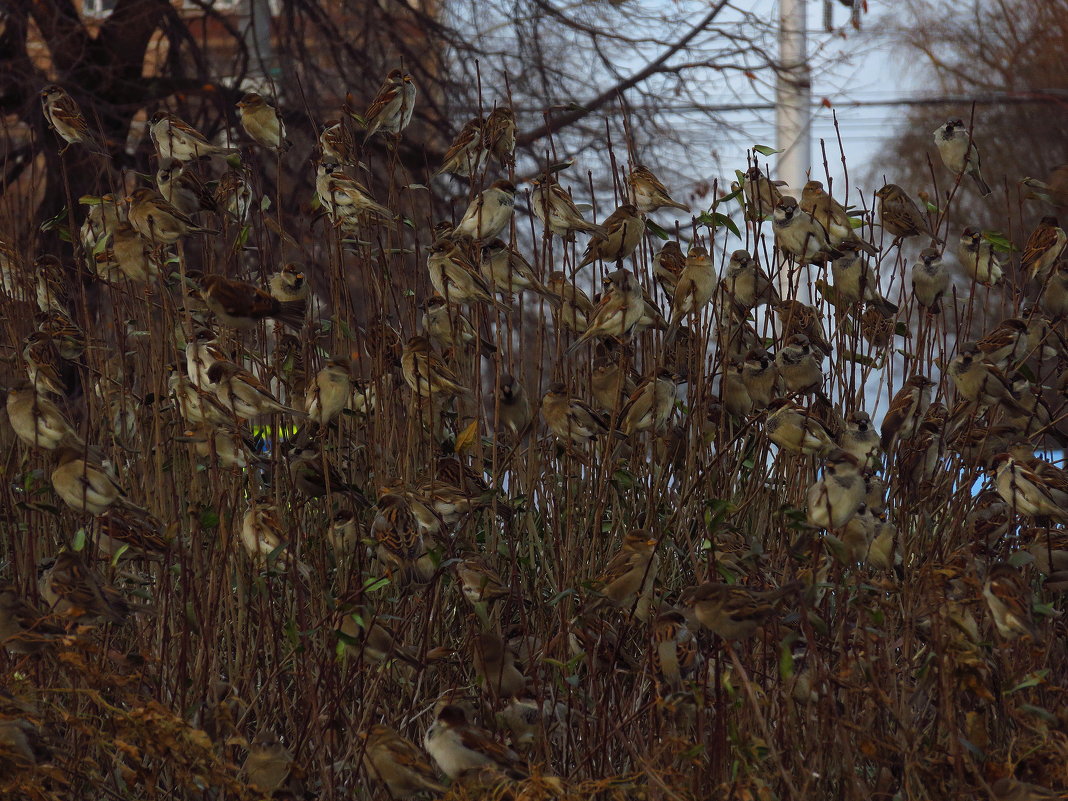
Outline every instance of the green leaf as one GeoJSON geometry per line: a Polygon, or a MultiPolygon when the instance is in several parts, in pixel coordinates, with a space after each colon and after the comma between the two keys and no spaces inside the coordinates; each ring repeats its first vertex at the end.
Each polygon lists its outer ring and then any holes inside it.
{"type": "Polygon", "coordinates": [[[271,204],[271,199],[268,195],[264,195],[260,203],[260,211],[266,211],[270,208],[271,204]]]}
{"type": "Polygon", "coordinates": [[[387,577],[372,577],[367,578],[364,582],[363,591],[368,593],[380,590],[390,585],[392,581],[387,577]]]}
{"type": "Polygon", "coordinates": [[[97,256],[105,250],[113,232],[107,231],[102,238],[101,236],[94,245],[92,252],[92,256],[97,256]]]}
{"type": "Polygon", "coordinates": [[[546,168],[545,173],[548,174],[559,172],[569,168],[574,165],[576,159],[572,158],[565,161],[555,163],[546,168]]]}
{"type": "Polygon", "coordinates": [[[667,231],[651,220],[646,219],[646,229],[662,240],[666,241],[670,239],[670,236],[667,231]]]}
{"type": "Polygon", "coordinates": [[[898,321],[895,325],[894,330],[894,335],[907,339],[911,338],[911,331],[906,323],[902,321],[898,321]]]}
{"type": "Polygon", "coordinates": [[[780,149],[775,149],[769,146],[763,145],[754,145],[752,148],[753,151],[764,156],[768,156],[784,152],[780,149]]]}
{"type": "Polygon", "coordinates": [[[1009,564],[1016,568],[1022,567],[1034,561],[1034,556],[1028,551],[1019,550],[1013,553],[1008,560],[1009,564]]]}
{"type": "Polygon", "coordinates": [[[244,247],[248,241],[251,230],[251,226],[243,226],[235,242],[234,247],[235,250],[244,247]]]}
{"type": "Polygon", "coordinates": [[[735,199],[742,195],[742,190],[740,184],[737,189],[732,190],[731,192],[717,199],[716,203],[719,204],[725,203],[735,199]]]}
{"type": "Polygon", "coordinates": [[[1047,710],[1043,708],[1027,704],[1019,706],[1020,710],[1034,715],[1049,723],[1057,723],[1057,718],[1047,710]]]}
{"type": "Polygon", "coordinates": [[[86,542],[86,531],[84,527],[78,529],[73,536],[72,540],[71,547],[74,552],[80,552],[84,549],[86,542]]]}
{"type": "Polygon", "coordinates": [[[84,195],[79,198],[78,203],[81,205],[93,206],[102,204],[102,198],[97,196],[84,195]]]}
{"type": "Polygon", "coordinates": [[[986,762],[986,756],[982,749],[965,738],[961,736],[962,737],[958,737],[959,742],[981,762],[986,762]]]}
{"type": "Polygon", "coordinates": [[[408,184],[407,188],[411,190],[430,190],[426,185],[419,183],[408,184]]]}
{"type": "Polygon", "coordinates": [[[130,545],[126,544],[122,544],[116,551],[112,557],[110,564],[112,568],[116,567],[120,559],[126,551],[130,550],[130,545]]]}
{"type": "Polygon", "coordinates": [[[1020,690],[1040,685],[1044,683],[1049,673],[1049,669],[1041,669],[1029,675],[1014,687],[1008,690],[1006,694],[1011,694],[1020,690]]]}
{"type": "Polygon", "coordinates": [[[573,588],[569,588],[564,590],[556,595],[547,602],[548,607],[554,606],[567,596],[575,594],[575,590],[573,588]]]}
{"type": "Polygon", "coordinates": [[[863,366],[867,366],[874,367],[879,363],[874,359],[868,356],[850,351],[846,351],[842,355],[847,359],[863,366]]]}
{"type": "Polygon", "coordinates": [[[781,649],[779,661],[779,669],[780,677],[785,680],[794,675],[794,660],[792,648],[788,645],[784,645],[781,649]]]}
{"type": "Polygon", "coordinates": [[[204,528],[209,529],[217,527],[220,521],[219,515],[213,509],[205,509],[201,511],[199,518],[200,525],[204,528]]]}
{"type": "Polygon", "coordinates": [[[321,199],[317,193],[312,196],[310,203],[311,211],[317,211],[322,207],[321,199]]]}
{"type": "Polygon", "coordinates": [[[997,250],[1005,252],[1010,252],[1016,250],[1010,240],[1001,233],[996,231],[983,231],[981,236],[997,250]]]}

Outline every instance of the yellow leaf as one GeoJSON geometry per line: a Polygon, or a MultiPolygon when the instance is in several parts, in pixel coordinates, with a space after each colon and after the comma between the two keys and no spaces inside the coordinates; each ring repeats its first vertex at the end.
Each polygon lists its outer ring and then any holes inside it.
{"type": "Polygon", "coordinates": [[[457,436],[454,447],[455,453],[462,455],[474,445],[478,434],[478,425],[477,420],[474,420],[457,436]]]}

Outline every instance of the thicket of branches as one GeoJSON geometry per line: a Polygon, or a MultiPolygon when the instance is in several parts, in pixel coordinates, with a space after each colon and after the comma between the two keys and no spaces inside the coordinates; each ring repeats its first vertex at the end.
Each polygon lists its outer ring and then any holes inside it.
{"type": "MultiPolygon", "coordinates": [[[[54,492],[59,453],[0,424],[0,571],[11,592],[0,592],[0,792],[19,798],[263,798],[268,779],[257,758],[282,766],[274,797],[389,798],[364,759],[371,725],[385,723],[419,744],[444,703],[459,704],[490,739],[515,749],[524,780],[481,774],[451,782],[449,798],[1021,798],[1068,785],[1068,710],[1065,641],[1065,502],[1029,511],[1011,481],[996,488],[996,455],[1007,450],[1058,499],[1068,500],[1054,434],[1064,423],[1065,321],[1011,253],[1000,289],[962,279],[934,316],[915,299],[901,246],[871,218],[856,231],[881,249],[870,261],[885,302],[850,302],[825,268],[802,268],[776,248],[770,222],[742,215],[742,195],[721,197],[709,211],[654,210],[637,248],[621,262],[649,294],[649,326],[567,352],[580,333],[565,321],[575,288],[612,297],[615,260],[595,260],[570,280],[590,237],[553,237],[532,214],[526,187],[504,232],[550,291],[495,294],[496,303],[446,300],[452,326],[469,321],[476,337],[433,343],[435,355],[466,391],[417,392],[404,375],[431,293],[426,260],[451,187],[413,156],[471,112],[435,102],[430,74],[415,72],[417,120],[401,136],[377,135],[362,153],[369,193],[391,212],[341,228],[317,194],[305,159],[325,118],[282,106],[297,146],[281,155],[244,143],[239,157],[252,171],[248,216],[204,210],[196,222],[217,232],[144,245],[157,275],[139,282],[112,265],[108,250],[130,203],[102,201],[124,163],[155,173],[147,141],[133,156],[91,154],[38,125],[34,139],[8,141],[45,157],[19,179],[63,188],[3,250],[2,382],[17,387],[29,378],[75,429],[78,456],[109,461],[126,496],[101,516],[73,509],[54,492]],[[912,374],[934,378],[934,403],[916,430],[874,453],[863,494],[867,512],[821,527],[809,489],[826,479],[830,447],[798,454],[771,441],[773,410],[730,394],[728,378],[751,349],[780,353],[802,324],[798,309],[732,306],[729,283],[668,337],[674,299],[656,277],[663,237],[707,248],[720,275],[736,249],[748,250],[783,286],[823,282],[813,298],[828,339],[818,387],[776,390],[839,441],[858,413],[882,407],[912,374]],[[290,411],[246,421],[223,413],[223,439],[207,445],[172,391],[203,326],[218,333],[218,355],[258,376],[290,411]],[[300,261],[316,287],[299,329],[274,320],[236,331],[205,309],[195,271],[263,285],[290,260],[300,261]],[[543,399],[553,382],[597,409],[608,430],[626,428],[625,396],[663,369],[680,388],[666,418],[648,429],[565,442],[548,429],[543,399]],[[1004,318],[1019,318],[1037,338],[1010,358],[1011,396],[971,404],[946,372],[968,335],[995,334],[1004,318]],[[687,591],[708,581],[781,595],[735,611],[756,625],[750,636],[725,641],[694,616],[687,591]],[[647,597],[613,602],[601,578],[633,529],[657,540],[647,597]],[[348,407],[321,428],[300,415],[329,359],[340,358],[354,380],[348,407]],[[40,593],[56,584],[48,563],[65,549],[100,584],[49,609],[40,593]],[[505,692],[486,676],[487,647],[500,640],[521,675],[519,692],[505,692]],[[505,376],[514,376],[531,402],[531,424],[508,430],[505,376]],[[251,554],[241,534],[259,511],[278,540],[251,554]],[[257,437],[247,467],[222,464],[227,438],[257,437]],[[694,662],[674,678],[661,647],[675,642],[694,662]],[[626,390],[602,392],[609,369],[618,367],[626,390]],[[135,546],[107,552],[105,533],[135,546]],[[415,543],[397,557],[391,536],[415,543]]],[[[595,197],[587,216],[602,224],[629,190],[616,176],[582,174],[586,160],[554,173],[562,185],[595,197]]],[[[336,92],[361,114],[398,52],[387,47],[336,92]]],[[[607,150],[622,175],[656,142],[638,127],[607,150]]],[[[235,98],[215,89],[187,118],[206,132],[220,127],[235,98]]],[[[520,111],[519,164],[564,160],[526,141],[534,104],[520,111]]],[[[946,207],[975,202],[972,188],[935,164],[946,207]]],[[[117,94],[95,100],[87,82],[76,95],[91,118],[107,119],[117,94]]],[[[951,258],[961,231],[943,215],[929,215],[951,258]]],[[[512,169],[494,159],[455,206],[512,169]]],[[[323,62],[364,51],[353,35],[314,55],[323,62]]],[[[569,130],[592,136],[604,121],[608,106],[590,109],[569,130]]],[[[233,156],[196,167],[208,182],[234,169],[233,156]]],[[[289,24],[319,24],[311,6],[289,24]]],[[[176,74],[221,87],[206,71],[176,74]]],[[[985,202],[996,209],[1008,203],[1000,189],[985,202]]],[[[23,96],[23,120],[38,100],[23,96]]],[[[596,4],[590,15],[620,13],[596,4]]]]}

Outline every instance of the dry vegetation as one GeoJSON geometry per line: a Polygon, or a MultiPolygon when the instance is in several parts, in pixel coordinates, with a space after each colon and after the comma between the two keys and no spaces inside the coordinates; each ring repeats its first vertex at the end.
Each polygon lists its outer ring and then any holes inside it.
{"type": "MultiPolygon", "coordinates": [[[[475,273],[487,264],[481,246],[436,226],[427,197],[467,183],[398,165],[406,134],[379,133],[362,146],[369,94],[342,125],[355,165],[300,192],[287,192],[288,176],[310,170],[297,155],[253,143],[248,129],[229,131],[238,152],[188,162],[216,206],[191,212],[198,227],[166,243],[168,220],[131,193],[152,178],[107,172],[107,158],[46,132],[58,180],[70,187],[67,163],[96,164],[105,180],[14,241],[41,243],[2,250],[1,326],[8,419],[0,422],[0,796],[23,799],[385,798],[410,794],[378,780],[372,726],[386,724],[416,744],[428,798],[561,799],[1034,799],[1068,787],[1068,676],[1063,595],[1068,587],[1068,483],[1064,471],[1067,284],[1055,258],[1033,279],[1025,265],[1034,250],[1000,251],[1004,278],[987,286],[959,265],[949,214],[962,196],[1001,211],[1006,226],[1036,227],[1041,201],[1010,202],[1001,189],[980,202],[971,180],[937,166],[925,217],[944,246],[954,281],[935,315],[912,293],[911,272],[928,238],[894,239],[874,212],[852,209],[878,285],[852,299],[847,281],[778,249],[770,220],[722,182],[711,209],[650,208],[626,221],[647,226],[632,250],[576,268],[600,234],[553,235],[542,223],[505,145],[476,172],[447,229],[461,222],[468,200],[506,177],[520,186],[501,234],[547,287],[482,296],[475,273]],[[461,707],[491,768],[458,777],[423,741],[444,707],[461,707]],[[799,333],[827,345],[812,381],[788,366],[763,399],[737,367],[796,349],[799,333]],[[741,279],[714,281],[742,248],[790,295],[815,306],[770,305],[771,288],[746,299],[741,279]],[[226,407],[240,367],[285,407],[254,415],[226,407]],[[302,315],[262,294],[288,263],[313,286],[302,315]],[[418,340],[442,253],[456,256],[428,356],[418,340]],[[660,254],[670,240],[691,254],[684,277],[709,290],[691,314],[660,254]],[[932,403],[921,417],[883,414],[911,376],[932,377],[932,403]],[[591,333],[573,312],[577,288],[626,317],[591,333]],[[348,216],[337,187],[366,174],[381,210],[348,216]],[[817,439],[801,453],[783,445],[785,400],[817,439]],[[969,339],[978,339],[979,383],[952,376],[969,339]],[[219,194],[231,177],[247,180],[247,213],[219,194]],[[858,445],[858,421],[866,410],[886,447],[858,445]],[[561,416],[555,385],[592,407],[561,416]],[[648,293],[649,308],[626,291],[634,280],[648,293]],[[281,177],[265,192],[262,164],[281,177]],[[522,388],[528,412],[503,387],[522,388]],[[646,408],[653,386],[668,400],[646,408]]],[[[632,199],[635,141],[623,141],[588,219],[606,225],[611,210],[632,199]]],[[[593,182],[564,161],[540,165],[566,188],[593,182]]],[[[500,280],[517,281],[523,265],[514,261],[500,280]]],[[[486,114],[507,99],[485,96],[486,114]]]]}

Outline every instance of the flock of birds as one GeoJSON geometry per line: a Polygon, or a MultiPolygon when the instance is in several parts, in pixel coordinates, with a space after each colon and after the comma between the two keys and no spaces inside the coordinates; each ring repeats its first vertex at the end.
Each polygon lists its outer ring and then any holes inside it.
{"type": "MultiPolygon", "coordinates": [[[[823,601],[831,567],[891,576],[921,568],[896,527],[912,492],[934,492],[952,452],[986,478],[967,521],[990,548],[1014,536],[1055,597],[1068,589],[1068,472],[1036,453],[1065,444],[1068,290],[1065,232],[1048,216],[1033,230],[1014,274],[1035,303],[957,347],[938,378],[910,371],[877,424],[865,410],[872,397],[843,401],[839,379],[846,341],[887,351],[901,327],[899,303],[922,307],[917,330],[930,334],[956,297],[937,224],[942,211],[922,208],[897,184],[880,188],[878,225],[893,241],[874,244],[875,221],[839,203],[814,179],[794,198],[754,164],[719,206],[737,197],[752,230],[772,235],[771,257],[736,248],[717,270],[711,239],[669,240],[647,261],[648,217],[665,209],[691,215],[648,167],[634,166],[626,175],[624,202],[600,222],[592,222],[552,170],[533,178],[527,200],[544,244],[587,237],[584,251],[545,276],[526,258],[514,232],[519,191],[510,179],[478,182],[495,168],[514,177],[515,117],[508,107],[465,124],[439,169],[477,185],[460,220],[435,226],[425,261],[433,293],[420,298],[421,329],[405,339],[388,321],[353,327],[397,360],[383,364],[388,375],[366,375],[367,359],[326,353],[317,372],[297,356],[317,305],[307,266],[287,261],[263,284],[193,267],[198,241],[263,210],[236,148],[214,143],[171,112],[155,113],[148,129],[160,163],[154,184],[90,199],[71,269],[56,255],[0,251],[5,309],[36,307],[33,329],[12,351],[20,376],[7,392],[6,420],[23,448],[48,460],[51,486],[86,534],[0,589],[0,643],[11,655],[43,658],[99,624],[119,626],[141,611],[108,576],[107,561],[168,560],[173,549],[189,547],[181,521],[162,518],[164,487],[145,487],[136,503],[127,492],[152,447],[114,447],[135,437],[152,387],[141,385],[109,340],[72,286],[74,274],[135,291],[171,308],[178,323],[166,381],[170,398],[155,397],[152,413],[173,421],[201,461],[244,482],[233,526],[253,569],[299,582],[366,588],[365,576],[328,578],[301,559],[300,540],[313,534],[284,529],[285,504],[312,504],[332,516],[325,530],[339,577],[359,563],[403,594],[448,581],[477,621],[468,659],[491,717],[458,692],[439,695],[419,744],[403,735],[387,709],[351,746],[367,777],[396,798],[445,793],[448,779],[498,783],[530,776],[534,742],[572,713],[531,696],[542,657],[521,628],[527,598],[498,560],[536,514],[537,498],[514,501],[520,460],[547,429],[573,474],[587,481],[601,467],[637,462],[668,495],[665,470],[713,462],[701,456],[763,441],[771,458],[809,466],[802,529],[827,548],[822,568],[772,581],[738,581],[744,570],[697,577],[690,587],[669,584],[661,563],[674,535],[655,521],[614,533],[620,544],[607,559],[592,547],[590,580],[582,583],[562,641],[579,662],[649,670],[657,697],[686,725],[711,674],[714,641],[737,661],[734,648],[823,601]],[[342,426],[353,442],[369,436],[368,422],[399,403],[402,424],[432,448],[426,468],[415,478],[355,468],[324,446],[342,426]],[[544,392],[500,369],[499,335],[523,294],[554,324],[557,366],[544,392]],[[885,254],[915,237],[924,244],[895,303],[878,268],[885,254]],[[825,271],[820,306],[797,299],[807,269],[825,271]],[[604,266],[599,295],[592,298],[576,275],[590,266],[604,266]],[[589,380],[580,386],[562,380],[565,362],[589,363],[589,380]],[[474,532],[501,531],[504,551],[480,550],[474,532]],[[485,406],[476,369],[484,358],[496,364],[485,406]],[[257,339],[276,346],[276,368],[247,347],[257,339]],[[101,427],[86,417],[88,401],[108,418],[101,427]],[[693,412],[698,380],[711,401],[693,412]],[[93,442],[86,432],[113,432],[115,441],[93,442]],[[273,431],[269,454],[253,434],[273,431]],[[477,456],[492,441],[493,460],[477,456]],[[393,392],[397,368],[405,389],[393,392]]],[[[344,242],[398,223],[398,214],[355,178],[371,136],[394,142],[410,123],[417,93],[410,76],[394,69],[364,113],[327,124],[319,138],[315,203],[344,242]]],[[[1018,560],[998,557],[980,568],[984,611],[965,602],[972,585],[964,567],[945,574],[945,607],[962,653],[978,650],[986,614],[1001,641],[1047,641],[1065,628],[1053,608],[1036,616],[1032,581],[1018,560]]],[[[416,675],[456,649],[417,647],[365,591],[355,591],[337,625],[339,641],[368,668],[416,675]]],[[[266,793],[293,793],[296,759],[279,733],[264,729],[247,744],[246,779],[266,793]]],[[[990,238],[969,227],[960,236],[956,257],[976,294],[1010,279],[1009,261],[990,238]]],[[[57,85],[41,91],[45,118],[65,146],[108,152],[73,99],[57,85]]],[[[959,120],[937,129],[934,141],[960,192],[965,175],[987,196],[973,135],[959,120]]],[[[290,145],[282,117],[262,96],[248,93],[236,106],[247,138],[280,158],[290,145]]],[[[37,761],[29,725],[0,721],[0,752],[23,768],[37,761]]],[[[1007,772],[989,788],[998,799],[1053,797],[1007,772]]],[[[808,685],[792,690],[800,703],[819,691],[808,685]]]]}

